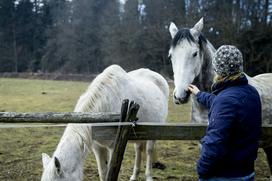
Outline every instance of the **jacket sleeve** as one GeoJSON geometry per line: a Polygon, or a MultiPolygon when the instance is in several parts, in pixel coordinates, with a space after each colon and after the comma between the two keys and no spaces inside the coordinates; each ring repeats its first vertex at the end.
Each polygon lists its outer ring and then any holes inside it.
{"type": "Polygon", "coordinates": [[[228,144],[230,137],[231,128],[234,121],[236,117],[235,109],[237,109],[237,105],[235,106],[235,100],[231,100],[230,98],[226,98],[221,97],[220,99],[215,99],[215,100],[211,108],[211,113],[208,127],[205,136],[202,140],[202,148],[199,160],[197,164],[197,168],[198,174],[200,178],[208,178],[216,174],[216,169],[220,160],[222,160],[228,151],[228,144]]]}
{"type": "Polygon", "coordinates": [[[202,104],[208,108],[209,110],[213,101],[216,96],[216,95],[209,93],[205,92],[201,92],[201,91],[197,93],[196,97],[198,102],[202,104]]]}

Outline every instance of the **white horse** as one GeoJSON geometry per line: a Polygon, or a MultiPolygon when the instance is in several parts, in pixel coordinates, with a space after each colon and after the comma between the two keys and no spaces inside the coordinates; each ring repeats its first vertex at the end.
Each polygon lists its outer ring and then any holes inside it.
{"type": "MultiPolygon", "coordinates": [[[[95,78],[86,91],[79,99],[74,110],[76,112],[120,112],[121,105],[123,99],[133,100],[140,105],[138,115],[139,121],[152,122],[150,121],[165,122],[168,111],[168,100],[169,88],[165,79],[160,75],[148,69],[140,69],[126,73],[121,67],[116,65],[112,65],[95,78]]],[[[83,164],[89,149],[93,150],[97,162],[100,180],[104,181],[108,170],[108,164],[110,160],[113,149],[113,141],[92,140],[92,131],[91,126],[82,125],[68,124],[55,152],[51,158],[46,154],[42,154],[43,168],[42,181],[79,181],[83,180],[83,164]]],[[[149,140],[147,141],[139,141],[135,143],[135,150],[136,152],[134,170],[130,180],[137,180],[140,171],[141,157],[141,152],[146,143],[146,180],[152,181],[152,157],[155,140],[149,140]]]]}
{"type": "MultiPolygon", "coordinates": [[[[171,58],[174,75],[174,80],[175,88],[173,94],[175,104],[182,104],[188,102],[189,98],[188,88],[189,84],[196,84],[202,91],[209,91],[213,82],[214,76],[214,72],[212,68],[212,58],[216,50],[210,42],[205,38],[201,32],[203,28],[203,18],[195,24],[193,28],[189,29],[185,28],[179,30],[175,24],[171,22],[169,29],[172,39],[169,55],[171,58]]],[[[247,76],[250,85],[254,86],[257,90],[261,97],[262,105],[262,124],[272,124],[272,73],[267,73],[252,77],[247,76]]],[[[194,96],[192,99],[192,108],[191,121],[200,123],[207,122],[207,110],[205,107],[198,103],[194,96]]],[[[272,139],[264,140],[263,147],[268,159],[271,173],[272,173],[272,139]]]]}

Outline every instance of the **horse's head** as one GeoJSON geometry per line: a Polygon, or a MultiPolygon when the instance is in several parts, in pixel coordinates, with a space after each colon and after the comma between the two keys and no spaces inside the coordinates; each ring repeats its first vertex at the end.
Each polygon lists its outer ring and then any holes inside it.
{"type": "Polygon", "coordinates": [[[169,29],[172,39],[171,46],[169,52],[169,57],[171,58],[174,75],[174,81],[175,87],[173,95],[175,104],[182,104],[188,102],[190,94],[189,95],[188,89],[189,83],[190,85],[201,72],[201,67],[203,63],[203,42],[206,42],[206,39],[202,36],[201,32],[203,28],[203,18],[201,18],[200,21],[195,24],[193,28],[189,29],[178,29],[174,23],[171,23],[169,29]]]}
{"type": "Polygon", "coordinates": [[[50,158],[47,154],[43,153],[42,155],[43,169],[43,175],[42,173],[41,181],[79,181],[83,180],[83,172],[81,166],[76,166],[74,167],[71,165],[69,165],[69,169],[63,168],[62,164],[61,163],[57,157],[50,158]],[[71,169],[72,166],[73,168],[71,169]]]}

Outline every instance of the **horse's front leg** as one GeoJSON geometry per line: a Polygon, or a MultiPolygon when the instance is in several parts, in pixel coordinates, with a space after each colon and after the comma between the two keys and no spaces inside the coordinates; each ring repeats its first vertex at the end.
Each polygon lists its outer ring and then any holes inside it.
{"type": "Polygon", "coordinates": [[[107,162],[108,152],[107,154],[108,150],[107,149],[96,144],[93,144],[93,150],[97,163],[98,170],[100,179],[100,181],[104,181],[106,180],[106,176],[108,169],[108,160],[107,162]]]}
{"type": "Polygon", "coordinates": [[[145,173],[146,177],[146,181],[153,181],[152,174],[152,168],[153,154],[155,142],[155,140],[148,140],[146,144],[146,156],[147,154],[146,161],[146,171],[145,173]]]}
{"type": "Polygon", "coordinates": [[[135,152],[135,160],[133,172],[132,176],[130,177],[130,181],[136,181],[140,172],[141,160],[141,153],[143,149],[143,143],[141,142],[136,143],[134,144],[135,152]]]}
{"type": "Polygon", "coordinates": [[[111,162],[114,149],[109,147],[107,150],[108,150],[107,161],[107,168],[109,172],[110,166],[110,162],[111,162]]]}

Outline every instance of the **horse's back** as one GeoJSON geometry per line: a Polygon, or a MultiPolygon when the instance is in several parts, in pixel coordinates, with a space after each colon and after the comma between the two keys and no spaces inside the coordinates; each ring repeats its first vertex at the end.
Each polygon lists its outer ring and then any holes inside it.
{"type": "Polygon", "coordinates": [[[145,81],[149,81],[153,83],[157,86],[159,87],[159,88],[167,98],[169,94],[169,87],[167,82],[165,78],[161,75],[160,74],[149,69],[143,68],[135,70],[129,72],[128,74],[133,77],[140,78],[144,79],[145,81]]]}
{"type": "Polygon", "coordinates": [[[133,84],[135,88],[134,100],[139,103],[141,107],[139,113],[139,117],[140,121],[145,121],[149,122],[153,121],[158,122],[165,122],[167,117],[168,109],[168,100],[169,88],[166,80],[159,74],[153,71],[146,69],[141,68],[128,73],[130,80],[133,84]]]}
{"type": "Polygon", "coordinates": [[[249,83],[250,85],[254,86],[257,90],[261,98],[262,106],[262,116],[263,124],[272,124],[272,73],[266,73],[264,74],[260,74],[256,76],[252,77],[248,77],[249,83]]]}
{"type": "Polygon", "coordinates": [[[267,84],[270,84],[272,87],[272,73],[263,73],[265,74],[260,74],[253,77],[253,79],[267,81],[267,84]]]}

